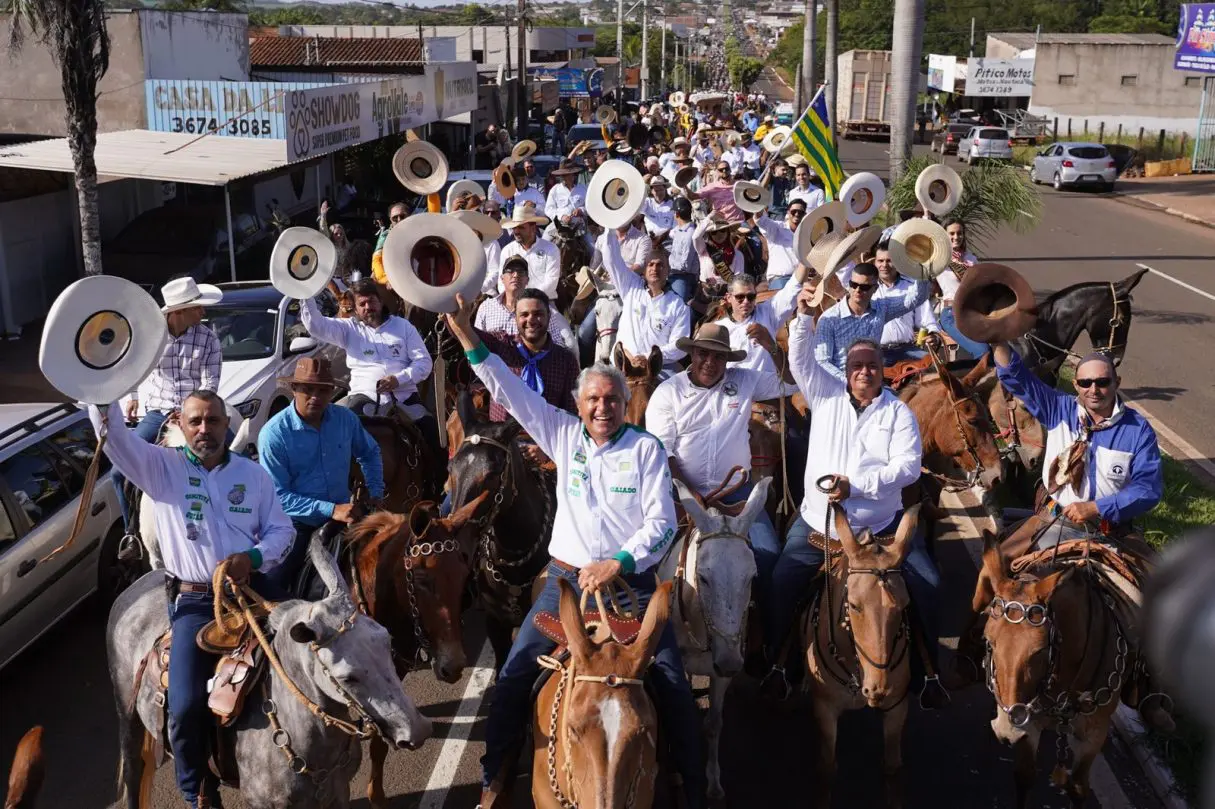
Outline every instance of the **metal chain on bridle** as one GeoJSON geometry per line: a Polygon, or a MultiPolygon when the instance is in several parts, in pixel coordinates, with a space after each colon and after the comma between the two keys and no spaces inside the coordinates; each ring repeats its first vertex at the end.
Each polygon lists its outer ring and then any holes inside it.
{"type": "Polygon", "coordinates": [[[438,542],[418,542],[410,545],[408,555],[403,559],[406,592],[411,618],[416,646],[414,661],[421,666],[428,665],[432,656],[430,644],[425,632],[417,599],[413,567],[426,557],[435,556],[446,553],[457,553],[464,557],[460,544],[454,538],[448,538],[438,542]]]}
{"type": "Polygon", "coordinates": [[[950,405],[955,427],[967,454],[974,465],[973,469],[969,470],[964,480],[958,480],[947,475],[937,473],[925,466],[921,466],[921,473],[930,476],[942,485],[944,491],[955,493],[968,490],[977,485],[982,475],[986,470],[973,443],[967,435],[959,407],[967,402],[974,403],[982,415],[984,407],[973,393],[962,399],[955,398],[951,387],[943,380],[949,372],[933,346],[929,344],[927,348],[936,368],[950,405]]]}

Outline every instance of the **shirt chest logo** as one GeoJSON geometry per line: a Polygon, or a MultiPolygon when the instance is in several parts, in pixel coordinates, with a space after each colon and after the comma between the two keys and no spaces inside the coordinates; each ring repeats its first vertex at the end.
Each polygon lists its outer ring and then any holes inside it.
{"type": "Polygon", "coordinates": [[[246,496],[246,488],[244,484],[235,484],[231,490],[227,493],[227,498],[230,503],[235,506],[241,505],[244,501],[246,496]]]}
{"type": "Polygon", "coordinates": [[[197,487],[201,487],[201,479],[197,477],[189,477],[188,480],[190,486],[197,487]]]}
{"type": "Polygon", "coordinates": [[[197,524],[192,522],[187,522],[185,526],[185,534],[188,541],[197,542],[199,538],[200,530],[197,524]]]}

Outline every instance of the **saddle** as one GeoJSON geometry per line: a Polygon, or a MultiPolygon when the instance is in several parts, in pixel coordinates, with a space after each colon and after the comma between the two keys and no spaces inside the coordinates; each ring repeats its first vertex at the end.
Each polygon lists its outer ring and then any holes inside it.
{"type": "Polygon", "coordinates": [[[885,368],[883,373],[887,385],[893,390],[898,391],[909,382],[933,367],[933,359],[931,355],[915,360],[904,360],[897,362],[892,366],[885,368]]]}
{"type": "MultiPolygon", "coordinates": [[[[636,640],[641,628],[641,621],[638,617],[624,615],[608,611],[606,619],[602,618],[598,611],[589,611],[583,615],[585,628],[588,634],[593,636],[604,627],[613,640],[624,645],[630,644],[636,640]]],[[[563,649],[568,646],[568,638],[559,616],[549,612],[538,612],[533,620],[536,628],[546,637],[563,649]]]]}

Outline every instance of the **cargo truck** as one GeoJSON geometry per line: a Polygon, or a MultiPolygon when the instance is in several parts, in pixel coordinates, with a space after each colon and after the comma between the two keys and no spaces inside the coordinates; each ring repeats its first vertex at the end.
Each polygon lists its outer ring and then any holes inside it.
{"type": "Polygon", "coordinates": [[[837,131],[843,139],[868,138],[890,141],[891,51],[863,50],[850,50],[837,57],[838,81],[836,100],[837,131]]]}

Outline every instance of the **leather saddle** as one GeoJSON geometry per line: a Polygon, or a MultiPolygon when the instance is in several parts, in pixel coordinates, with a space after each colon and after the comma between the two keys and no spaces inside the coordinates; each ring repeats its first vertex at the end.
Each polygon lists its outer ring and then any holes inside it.
{"type": "Polygon", "coordinates": [[[931,355],[914,360],[904,360],[897,362],[893,365],[884,369],[884,377],[887,385],[897,391],[922,374],[933,368],[933,361],[931,355]]]}
{"type": "MultiPolygon", "coordinates": [[[[591,610],[583,614],[584,625],[588,634],[595,634],[596,630],[606,626],[611,638],[618,643],[627,645],[636,640],[641,628],[641,620],[636,617],[623,615],[609,611],[605,620],[598,611],[591,610]]],[[[548,612],[538,612],[533,620],[536,628],[546,637],[563,649],[569,645],[565,629],[558,615],[548,612]]]]}

